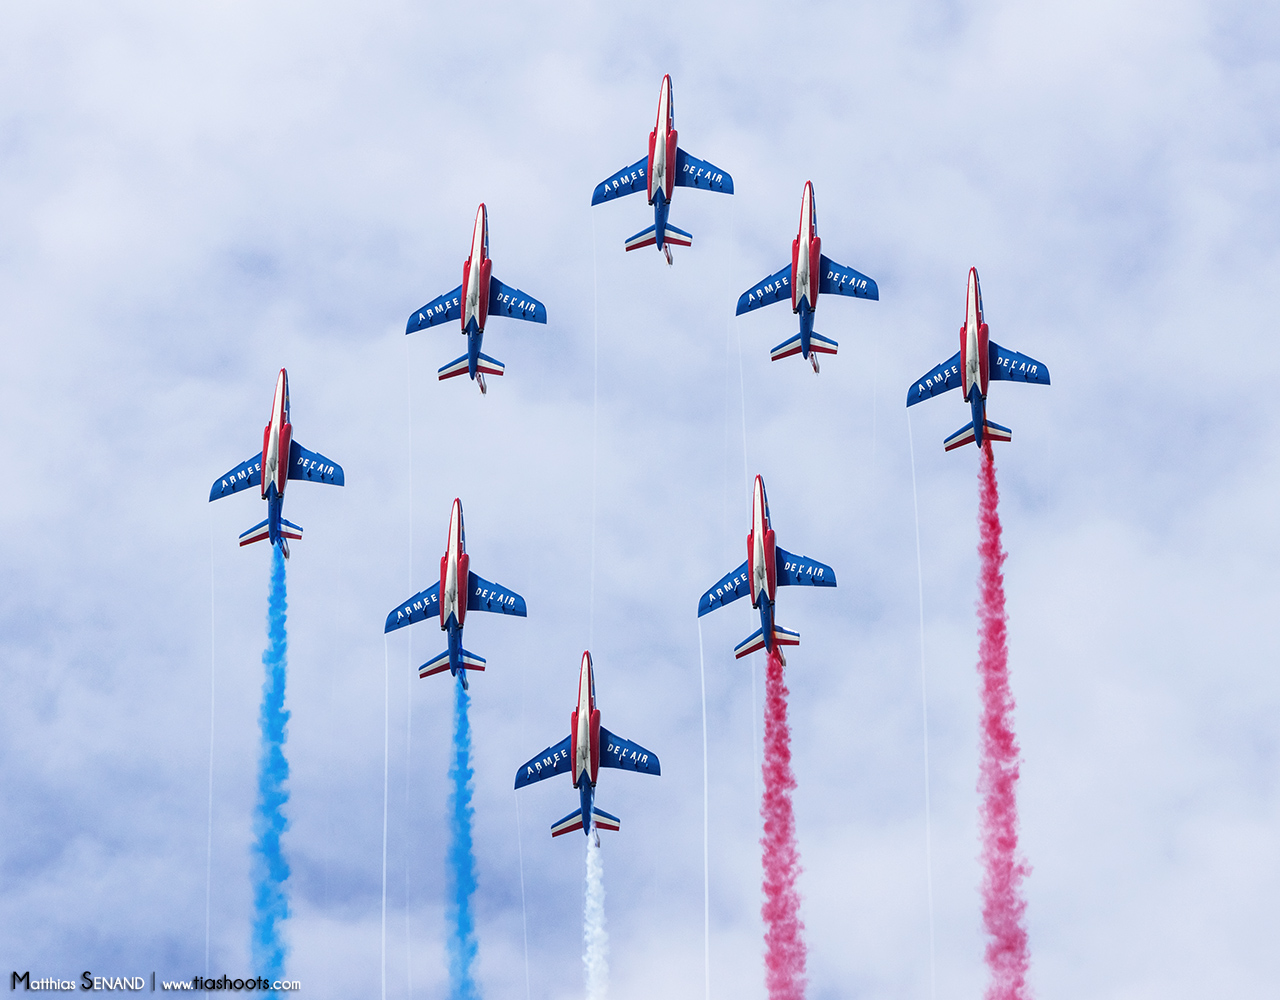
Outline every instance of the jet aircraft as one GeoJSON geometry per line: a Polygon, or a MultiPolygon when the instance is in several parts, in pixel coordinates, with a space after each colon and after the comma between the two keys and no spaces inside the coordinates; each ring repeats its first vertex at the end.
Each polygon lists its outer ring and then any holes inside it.
{"type": "Polygon", "coordinates": [[[440,560],[440,580],[395,608],[388,614],[384,629],[386,633],[438,615],[440,628],[448,633],[448,648],[418,668],[421,678],[447,670],[460,681],[464,690],[469,687],[465,674],[467,670],[484,671],[487,660],[462,647],[462,633],[467,611],[485,611],[526,617],[526,604],[522,597],[506,588],[483,579],[469,570],[469,557],[466,551],[462,506],[459,499],[455,499],[451,511],[447,549],[440,560]]]}
{"type": "Polygon", "coordinates": [[[819,372],[818,353],[836,355],[839,343],[814,332],[813,323],[819,295],[827,293],[878,300],[878,286],[874,280],[853,269],[835,262],[821,253],[821,241],[817,234],[816,207],[812,183],[807,181],[803,193],[798,235],[793,242],[791,263],[764,279],[740,295],[735,312],[739,315],[790,297],[793,312],[799,315],[800,333],[771,349],[771,359],[775,361],[798,354],[809,360],[815,373],[819,372]]]}
{"type": "Polygon", "coordinates": [[[285,490],[288,480],[302,479],[339,486],[345,485],[343,467],[321,455],[301,447],[292,437],[287,372],[282,368],[279,373],[273,401],[271,417],[264,429],[262,451],[246,460],[215,481],[210,492],[209,502],[254,486],[260,486],[262,498],[268,500],[268,518],[239,535],[240,547],[264,540],[280,547],[285,558],[289,557],[288,540],[301,540],[303,528],[281,517],[285,490]]]}
{"type": "Polygon", "coordinates": [[[594,792],[600,766],[660,775],[660,763],[657,756],[643,747],[615,735],[600,725],[600,712],[596,705],[592,661],[589,651],[584,651],[581,661],[578,700],[570,718],[570,735],[556,745],[549,747],[520,767],[515,778],[516,789],[557,774],[570,773],[580,797],[579,807],[552,825],[551,834],[553,838],[580,828],[587,835],[595,831],[598,846],[598,829],[619,831],[620,819],[594,806],[594,792]]]}
{"type": "Polygon", "coordinates": [[[487,392],[484,375],[502,376],[506,367],[503,363],[480,352],[487,319],[491,314],[500,314],[545,325],[547,321],[546,308],[542,303],[520,290],[507,286],[491,275],[491,265],[486,206],[481,202],[476,214],[470,255],[464,263],[462,284],[421,307],[408,318],[405,335],[451,320],[461,320],[461,331],[468,339],[468,352],[438,370],[438,379],[442,380],[466,374],[477,383],[482,394],[487,392]]]}
{"type": "Polygon", "coordinates": [[[710,163],[692,156],[677,146],[671,78],[665,74],[661,84],[656,123],[650,135],[647,155],[603,181],[594,190],[591,204],[595,206],[611,199],[642,191],[646,192],[648,203],[654,207],[655,224],[628,238],[625,243],[626,252],[655,244],[665,255],[668,265],[672,263],[671,245],[692,246],[692,235],[668,223],[668,214],[675,185],[734,194],[732,176],[710,163]]]}
{"type": "Polygon", "coordinates": [[[972,421],[944,440],[944,449],[950,451],[972,441],[981,449],[985,441],[1011,441],[1011,430],[988,420],[985,412],[989,380],[1009,380],[1049,385],[1050,377],[1047,367],[1026,355],[1004,349],[989,339],[977,271],[971,266],[968,277],[965,323],[960,330],[960,351],[924,375],[908,389],[906,406],[910,407],[922,400],[956,388],[962,388],[962,395],[971,407],[972,421]]]}
{"type": "Polygon", "coordinates": [[[797,556],[776,545],[764,483],[758,474],[754,484],[751,530],[747,537],[747,560],[729,573],[701,597],[698,608],[699,618],[743,596],[750,596],[753,607],[759,610],[761,626],[734,648],[735,658],[741,658],[762,648],[771,653],[776,647],[799,644],[799,633],[780,626],[773,617],[777,586],[802,585],[833,587],[837,585],[833,568],[805,556],[797,556]]]}

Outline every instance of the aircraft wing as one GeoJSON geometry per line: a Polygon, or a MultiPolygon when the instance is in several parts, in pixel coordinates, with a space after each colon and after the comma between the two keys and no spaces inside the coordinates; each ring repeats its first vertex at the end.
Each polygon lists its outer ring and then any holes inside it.
{"type": "Polygon", "coordinates": [[[909,388],[906,403],[908,407],[924,399],[929,398],[954,388],[958,388],[962,384],[961,357],[960,351],[924,375],[909,388]]]}
{"type": "Polygon", "coordinates": [[[1028,356],[1005,349],[989,340],[989,378],[993,380],[1009,380],[1045,384],[1050,384],[1049,372],[1046,366],[1028,356]]]}
{"type": "Polygon", "coordinates": [[[727,574],[701,597],[698,608],[698,617],[701,617],[713,610],[744,596],[750,596],[750,586],[746,560],[739,567],[727,574]]]}
{"type": "Polygon", "coordinates": [[[601,745],[600,766],[630,770],[660,776],[660,763],[658,757],[650,751],[637,744],[621,738],[601,726],[600,733],[601,745]]]}
{"type": "Polygon", "coordinates": [[[461,296],[462,286],[460,285],[451,291],[432,300],[413,313],[409,318],[406,327],[406,335],[446,321],[461,319],[461,296]]]}
{"type": "Polygon", "coordinates": [[[519,768],[516,774],[514,787],[517,789],[557,774],[570,773],[572,768],[571,751],[571,737],[567,737],[559,743],[546,749],[528,761],[519,768]]]}
{"type": "Polygon", "coordinates": [[[692,156],[680,148],[676,149],[676,168],[674,183],[679,186],[686,186],[730,194],[734,194],[733,178],[726,172],[708,162],[692,156]]]}
{"type": "Polygon", "coordinates": [[[741,295],[737,304],[735,315],[741,315],[747,312],[784,299],[791,301],[791,264],[787,264],[782,269],[758,282],[741,295]]]}
{"type": "Polygon", "coordinates": [[[295,440],[291,440],[290,449],[288,479],[301,479],[340,486],[344,486],[344,473],[342,467],[321,455],[301,447],[295,440]]]}
{"type": "Polygon", "coordinates": [[[522,291],[503,284],[497,278],[490,276],[489,316],[499,314],[532,322],[545,324],[547,320],[546,308],[542,303],[522,291]]]}
{"type": "Polygon", "coordinates": [[[785,550],[780,546],[775,546],[775,557],[777,586],[804,585],[831,587],[837,586],[834,571],[830,566],[804,556],[798,556],[785,550]]]}
{"type": "Polygon", "coordinates": [[[261,453],[258,453],[235,467],[214,482],[211,488],[209,500],[212,501],[250,487],[261,485],[261,453]]]}
{"type": "Polygon", "coordinates": [[[872,300],[878,300],[878,286],[873,279],[853,269],[840,264],[821,254],[820,259],[821,273],[819,285],[819,294],[834,294],[866,298],[872,300]]]}
{"type": "Polygon", "coordinates": [[[405,626],[439,616],[439,583],[438,581],[429,588],[415,595],[395,608],[388,614],[384,629],[387,633],[405,626]]]}
{"type": "Polygon", "coordinates": [[[615,198],[642,191],[647,194],[647,172],[648,158],[647,154],[638,161],[622,169],[596,186],[590,203],[594,206],[615,198]]]}
{"type": "Polygon", "coordinates": [[[524,599],[519,595],[501,586],[485,580],[473,572],[468,573],[467,611],[475,610],[499,613],[524,617],[527,613],[524,599]]]}

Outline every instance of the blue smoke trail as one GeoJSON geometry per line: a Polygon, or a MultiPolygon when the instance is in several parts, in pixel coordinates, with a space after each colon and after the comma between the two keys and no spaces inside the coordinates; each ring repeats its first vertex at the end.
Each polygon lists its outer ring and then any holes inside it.
{"type": "Polygon", "coordinates": [[[253,850],[254,912],[251,949],[254,972],[271,980],[282,979],[286,948],[280,937],[280,925],[290,914],[284,887],[290,871],[280,849],[280,835],[288,826],[282,810],[289,797],[284,785],[288,777],[288,764],[283,751],[289,714],[284,708],[287,652],[285,562],[280,547],[274,547],[268,615],[268,644],[262,659],[266,674],[260,711],[261,749],[258,774],[258,795],[254,820],[255,842],[253,850]]]}
{"type": "Polygon", "coordinates": [[[473,971],[478,952],[471,901],[477,885],[472,839],[472,770],[470,762],[471,740],[468,712],[470,698],[459,679],[455,687],[453,751],[449,772],[452,788],[450,798],[450,824],[451,840],[448,851],[448,909],[452,925],[448,942],[450,1000],[478,1000],[479,994],[473,971]]]}

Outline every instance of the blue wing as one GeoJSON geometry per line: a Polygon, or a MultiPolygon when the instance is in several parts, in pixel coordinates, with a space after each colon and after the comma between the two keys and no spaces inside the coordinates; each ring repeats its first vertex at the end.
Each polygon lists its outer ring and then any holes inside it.
{"type": "Polygon", "coordinates": [[[804,556],[798,556],[785,550],[780,546],[775,546],[775,557],[777,586],[805,585],[831,587],[837,586],[834,571],[830,566],[804,556]]]}
{"type": "Polygon", "coordinates": [[[866,298],[872,300],[878,300],[878,286],[873,279],[853,269],[835,262],[822,253],[820,257],[821,273],[819,287],[819,294],[834,294],[866,298]]]}
{"type": "Polygon", "coordinates": [[[1050,385],[1049,371],[1046,366],[1028,356],[1005,349],[989,340],[989,379],[994,380],[1008,380],[1050,385]]]}
{"type": "Polygon", "coordinates": [[[601,726],[600,733],[601,745],[600,766],[630,770],[660,776],[660,763],[658,757],[650,751],[637,744],[618,737],[601,726]]]}
{"type": "Polygon", "coordinates": [[[958,387],[962,384],[961,355],[958,351],[950,358],[927,373],[909,388],[906,403],[908,407],[922,400],[958,387]]]}
{"type": "Polygon", "coordinates": [[[498,585],[485,580],[473,572],[469,572],[467,606],[467,611],[478,610],[525,617],[527,612],[524,599],[519,595],[498,585]]]}
{"type": "Polygon", "coordinates": [[[747,563],[745,562],[729,573],[701,597],[698,608],[698,617],[701,617],[713,610],[744,596],[750,596],[750,586],[747,569],[747,563]]]}
{"type": "Polygon", "coordinates": [[[516,774],[514,787],[518,789],[534,782],[562,773],[570,773],[572,765],[570,753],[571,738],[567,737],[559,743],[547,748],[520,767],[516,774]]]}
{"type": "Polygon", "coordinates": [[[215,481],[211,488],[209,500],[212,501],[250,487],[261,485],[261,454],[259,453],[243,462],[215,481]]]}
{"type": "Polygon", "coordinates": [[[304,449],[295,441],[291,441],[290,449],[288,479],[301,479],[340,486],[344,485],[344,473],[342,467],[321,455],[304,449]]]}
{"type": "Polygon", "coordinates": [[[694,157],[677,147],[674,183],[679,186],[686,186],[730,194],[734,193],[733,179],[729,174],[709,162],[694,157]]]}
{"type": "Polygon", "coordinates": [[[415,595],[392,610],[387,617],[383,632],[389,632],[405,626],[439,616],[439,583],[438,581],[429,588],[415,595]]]}
{"type": "Polygon", "coordinates": [[[741,295],[738,301],[735,314],[740,315],[768,304],[791,298],[791,265],[787,264],[784,268],[759,282],[741,295]]]}
{"type": "Polygon", "coordinates": [[[546,308],[542,303],[520,290],[507,286],[491,276],[488,309],[489,315],[499,314],[542,324],[547,322],[546,308]]]}
{"type": "Polygon", "coordinates": [[[409,317],[406,328],[406,335],[450,320],[461,320],[461,294],[462,288],[460,284],[457,288],[427,303],[409,317]]]}
{"type": "Polygon", "coordinates": [[[648,155],[633,164],[624,168],[596,186],[592,198],[591,205],[597,205],[611,199],[638,192],[648,192],[647,173],[648,155]]]}

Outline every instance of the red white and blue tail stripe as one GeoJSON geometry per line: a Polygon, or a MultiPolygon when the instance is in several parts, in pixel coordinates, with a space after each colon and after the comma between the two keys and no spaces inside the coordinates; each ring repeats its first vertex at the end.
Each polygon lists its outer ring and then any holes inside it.
{"type": "MultiPolygon", "coordinates": [[[[438,381],[469,374],[469,355],[464,355],[437,370],[438,372],[438,381]]],[[[482,353],[478,355],[477,373],[498,376],[505,375],[505,364],[482,353]]]]}
{"type": "MultiPolygon", "coordinates": [[[[771,349],[771,360],[775,361],[800,354],[803,352],[802,334],[798,333],[793,337],[771,349]]],[[[822,336],[816,333],[810,333],[810,353],[817,353],[835,355],[838,351],[838,342],[822,336]]]]}
{"type": "MultiPolygon", "coordinates": [[[[629,251],[655,245],[656,241],[656,226],[650,226],[626,240],[624,250],[629,251]]],[[[664,227],[664,243],[675,246],[692,247],[692,235],[669,224],[664,227]]]]}
{"type": "MultiPolygon", "coordinates": [[[[449,651],[447,649],[422,665],[419,669],[419,678],[424,678],[450,669],[449,651]]],[[[460,663],[463,668],[469,670],[484,671],[487,663],[486,659],[463,649],[460,653],[460,663]]]]}
{"type": "MultiPolygon", "coordinates": [[[[741,658],[766,647],[763,629],[758,629],[736,646],[734,650],[735,658],[741,658]]],[[[800,642],[800,636],[798,632],[787,629],[775,623],[773,629],[773,639],[774,645],[787,645],[798,646],[800,642]]]]}
{"type": "MultiPolygon", "coordinates": [[[[975,440],[974,422],[970,422],[951,436],[944,440],[944,450],[949,451],[958,448],[975,440]]],[[[992,441],[1011,442],[1011,430],[988,420],[983,420],[983,437],[992,441]]]]}
{"type": "MultiPolygon", "coordinates": [[[[583,821],[582,812],[579,808],[552,825],[551,830],[552,838],[571,832],[583,829],[583,821]]],[[[597,830],[620,831],[620,820],[616,817],[593,807],[592,812],[593,825],[597,830]]]]}

